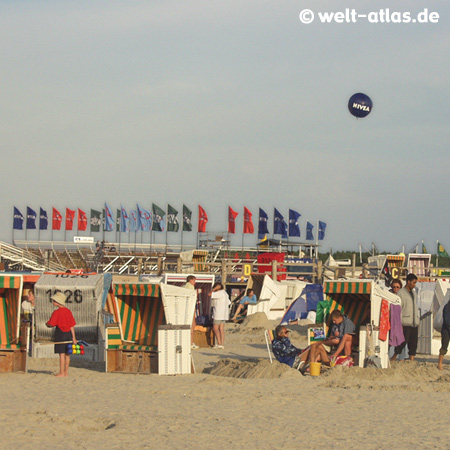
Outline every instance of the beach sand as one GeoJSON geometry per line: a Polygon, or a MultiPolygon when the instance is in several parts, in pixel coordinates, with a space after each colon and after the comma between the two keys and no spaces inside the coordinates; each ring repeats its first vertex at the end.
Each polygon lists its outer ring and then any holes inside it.
{"type": "MultiPolygon", "coordinates": [[[[3,431],[0,445],[1,449],[154,449],[229,448],[268,449],[280,448],[375,449],[448,448],[449,434],[448,419],[445,412],[450,398],[450,366],[446,364],[443,372],[438,371],[434,357],[419,357],[417,363],[399,362],[390,369],[337,368],[324,370],[319,377],[304,376],[279,362],[270,363],[264,338],[264,328],[274,326],[266,319],[257,318],[242,325],[226,324],[225,350],[205,348],[193,351],[196,374],[177,376],[141,375],[106,373],[102,364],[87,362],[80,356],[73,356],[68,378],[56,378],[51,375],[58,370],[58,359],[29,359],[29,374],[13,373],[0,375],[2,402],[0,415],[3,431]]],[[[291,333],[291,340],[299,347],[306,346],[306,334],[298,327],[291,333]]]]}

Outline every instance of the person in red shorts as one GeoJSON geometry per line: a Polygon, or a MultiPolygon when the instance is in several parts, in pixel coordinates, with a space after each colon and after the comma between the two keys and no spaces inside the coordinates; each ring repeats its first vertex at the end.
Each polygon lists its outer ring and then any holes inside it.
{"type": "Polygon", "coordinates": [[[55,345],[55,353],[60,354],[60,372],[55,376],[60,377],[67,377],[70,360],[70,354],[67,353],[67,344],[59,344],[56,342],[64,342],[71,341],[75,344],[77,344],[74,327],[76,323],[72,313],[69,309],[65,307],[66,297],[62,292],[56,292],[51,298],[53,306],[57,308],[52,314],[49,321],[46,323],[47,327],[56,327],[54,335],[55,345]]]}

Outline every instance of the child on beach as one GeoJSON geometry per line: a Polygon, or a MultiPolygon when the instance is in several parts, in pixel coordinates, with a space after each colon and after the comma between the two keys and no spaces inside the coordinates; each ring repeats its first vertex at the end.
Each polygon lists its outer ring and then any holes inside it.
{"type": "MultiPolygon", "coordinates": [[[[49,321],[46,323],[47,327],[56,327],[54,337],[55,342],[64,342],[71,341],[75,344],[77,344],[74,328],[76,323],[71,311],[65,307],[66,297],[62,292],[56,292],[51,298],[53,306],[57,308],[52,314],[49,321]]],[[[70,360],[70,354],[67,353],[67,343],[61,344],[55,343],[55,353],[59,353],[60,357],[60,370],[58,374],[55,375],[58,377],[67,377],[70,360]]]]}

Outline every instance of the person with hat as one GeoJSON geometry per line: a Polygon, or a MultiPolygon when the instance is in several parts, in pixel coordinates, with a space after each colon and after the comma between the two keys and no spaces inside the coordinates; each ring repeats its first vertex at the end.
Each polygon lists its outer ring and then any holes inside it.
{"type": "Polygon", "coordinates": [[[67,377],[70,360],[70,356],[67,352],[67,341],[72,341],[76,346],[77,342],[74,327],[76,323],[72,313],[65,305],[67,298],[62,292],[58,292],[51,296],[52,304],[56,309],[52,314],[49,321],[45,324],[50,328],[55,327],[54,339],[56,343],[55,346],[55,353],[60,354],[60,372],[55,376],[60,377],[67,377]],[[58,344],[58,342],[65,342],[58,344]]]}

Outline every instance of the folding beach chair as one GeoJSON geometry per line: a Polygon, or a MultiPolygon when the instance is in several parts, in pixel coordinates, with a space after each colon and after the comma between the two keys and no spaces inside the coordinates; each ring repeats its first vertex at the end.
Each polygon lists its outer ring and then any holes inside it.
{"type": "Polygon", "coordinates": [[[273,362],[273,360],[271,350],[271,346],[273,339],[274,341],[275,335],[274,330],[265,330],[264,333],[267,348],[271,365],[273,362]]]}

